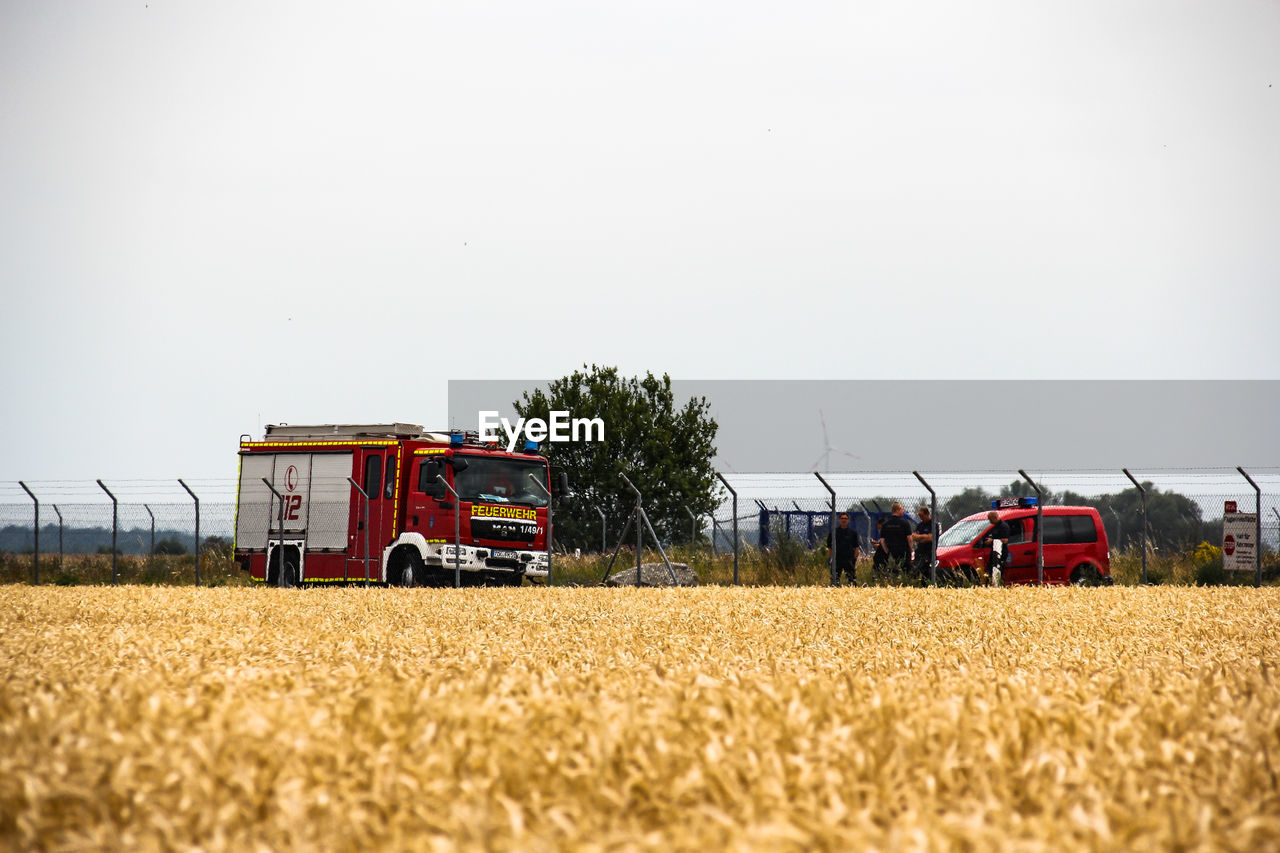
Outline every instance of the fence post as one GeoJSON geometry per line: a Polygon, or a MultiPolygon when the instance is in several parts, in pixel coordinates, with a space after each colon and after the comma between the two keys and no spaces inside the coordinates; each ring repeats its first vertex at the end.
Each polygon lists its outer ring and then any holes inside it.
{"type": "Polygon", "coordinates": [[[112,561],[112,584],[116,585],[118,580],[117,557],[118,513],[118,503],[116,498],[105,485],[100,478],[96,482],[100,487],[111,499],[113,506],[112,541],[111,549],[112,561]]]}
{"type": "Polygon", "coordinates": [[[940,526],[938,521],[936,492],[918,471],[912,471],[913,475],[920,481],[931,495],[930,516],[930,546],[931,550],[930,577],[931,586],[937,587],[937,567],[938,561],[937,550],[940,526]]]}
{"type": "Polygon", "coordinates": [[[739,546],[738,523],[738,494],[719,471],[714,472],[732,495],[733,519],[732,528],[734,560],[733,585],[739,585],[739,546]]]}
{"type": "Polygon", "coordinates": [[[696,528],[697,522],[697,518],[687,506],[681,506],[690,517],[691,521],[690,540],[690,544],[693,545],[697,539],[697,533],[696,528]]]}
{"type": "Polygon", "coordinates": [[[59,523],[59,560],[58,565],[60,574],[63,569],[63,560],[64,556],[63,549],[63,518],[57,504],[51,505],[58,517],[59,523]]]}
{"type": "Polygon", "coordinates": [[[1140,493],[1143,537],[1142,554],[1142,568],[1141,581],[1143,585],[1147,584],[1148,575],[1147,568],[1148,532],[1146,497],[1146,490],[1126,468],[1122,468],[1122,472],[1131,480],[1140,493]]]}
{"type": "Polygon", "coordinates": [[[866,502],[859,499],[859,505],[861,506],[866,519],[866,539],[868,546],[868,553],[874,556],[874,550],[872,543],[877,540],[873,536],[875,529],[875,524],[872,518],[872,510],[867,506],[866,502]]]}
{"type": "Polygon", "coordinates": [[[607,548],[607,519],[605,514],[598,505],[594,504],[592,506],[601,518],[602,526],[602,554],[607,548]]]}
{"type": "Polygon", "coordinates": [[[1024,470],[1018,468],[1018,473],[1030,484],[1037,494],[1036,536],[1037,544],[1037,584],[1043,586],[1043,547],[1044,535],[1042,522],[1043,518],[1043,489],[1027,475],[1024,470]]]}
{"type": "Polygon", "coordinates": [[[1255,491],[1255,588],[1261,588],[1261,551],[1262,547],[1261,526],[1262,513],[1261,508],[1261,489],[1245,470],[1237,465],[1237,470],[1249,483],[1255,491]]]}
{"type": "Polygon", "coordinates": [[[554,533],[553,526],[553,508],[554,498],[548,487],[541,483],[533,472],[529,472],[528,477],[532,483],[545,493],[548,499],[547,510],[547,573],[546,586],[550,587],[552,583],[553,537],[554,533]]]}
{"type": "MultiPolygon", "coordinates": [[[[442,474],[437,474],[437,479],[450,493],[453,497],[455,529],[454,552],[455,578],[455,589],[460,589],[460,498],[455,490],[446,480],[442,474]]],[[[550,569],[548,575],[548,586],[550,583],[550,569]]],[[[547,554],[550,562],[550,547],[547,554]]]]}
{"type": "Polygon", "coordinates": [[[620,477],[636,495],[636,500],[633,512],[636,529],[636,566],[637,572],[635,586],[638,588],[642,586],[642,555],[643,527],[640,516],[643,510],[641,494],[624,473],[620,473],[620,477]]]}
{"type": "Polygon", "coordinates": [[[1122,540],[1123,528],[1123,524],[1121,518],[1112,505],[1108,503],[1107,508],[1109,512],[1113,515],[1117,523],[1116,547],[1118,548],[1122,540]]]}
{"type": "Polygon", "coordinates": [[[19,484],[33,500],[35,507],[34,542],[33,558],[33,585],[39,585],[39,502],[33,492],[28,488],[24,482],[19,481],[19,484]]]}
{"type": "Polygon", "coordinates": [[[150,548],[149,555],[154,557],[155,553],[155,521],[153,512],[150,509],[149,505],[144,503],[144,509],[148,512],[150,519],[150,548]]]}
{"type": "Polygon", "coordinates": [[[1273,506],[1272,508],[1277,520],[1277,552],[1280,553],[1280,510],[1273,506]]]}
{"type": "MultiPolygon", "coordinates": [[[[827,482],[818,471],[813,471],[814,476],[824,485],[830,495],[831,513],[829,523],[830,546],[829,551],[829,564],[830,576],[833,586],[837,585],[838,578],[836,566],[836,539],[835,535],[836,525],[836,515],[837,493],[827,482]]],[[[856,558],[855,561],[855,575],[853,581],[856,586],[856,558]]]]}
{"type": "MultiPolygon", "coordinates": [[[[625,473],[620,472],[620,476],[628,486],[636,495],[636,503],[635,510],[637,529],[642,524],[647,528],[654,541],[655,547],[667,568],[673,586],[678,586],[679,582],[676,574],[664,550],[659,537],[651,523],[643,507],[642,495],[630,480],[625,473]]],[[[637,555],[637,587],[641,586],[641,568],[640,557],[637,555]]]]}
{"type": "MultiPolygon", "coordinates": [[[[351,485],[361,496],[363,500],[363,526],[365,534],[364,554],[365,576],[364,586],[367,590],[370,579],[369,557],[369,497],[358,483],[352,477],[348,476],[348,481],[351,485]]],[[[392,581],[388,572],[388,582],[392,581]]],[[[344,578],[346,573],[344,568],[344,578]]]]}
{"type": "Polygon", "coordinates": [[[198,497],[180,477],[178,481],[193,499],[195,507],[195,582],[198,587],[200,583],[200,502],[198,497]]]}
{"type": "MultiPolygon", "coordinates": [[[[285,588],[285,557],[284,498],[275,488],[271,481],[262,476],[261,480],[279,503],[278,523],[279,527],[279,543],[277,547],[277,552],[280,557],[279,566],[277,574],[277,588],[285,588]]],[[[270,512],[268,511],[267,555],[264,582],[269,578],[270,560],[271,553],[269,547],[270,539],[269,522],[270,512]]]]}

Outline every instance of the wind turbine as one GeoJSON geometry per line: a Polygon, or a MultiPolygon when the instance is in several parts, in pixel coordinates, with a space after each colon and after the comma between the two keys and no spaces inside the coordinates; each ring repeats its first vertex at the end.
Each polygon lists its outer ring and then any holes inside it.
{"type": "Polygon", "coordinates": [[[813,470],[818,470],[819,463],[824,466],[824,472],[829,473],[830,456],[833,451],[841,455],[854,459],[860,459],[860,457],[852,453],[830,445],[827,428],[825,422],[825,417],[823,412],[820,408],[819,412],[823,435],[823,444],[824,448],[823,452],[814,462],[810,467],[813,470]]]}

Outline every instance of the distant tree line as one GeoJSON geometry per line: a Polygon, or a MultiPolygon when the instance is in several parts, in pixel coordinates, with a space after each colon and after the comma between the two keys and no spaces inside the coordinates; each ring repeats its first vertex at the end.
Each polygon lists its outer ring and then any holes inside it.
{"type": "MultiPolygon", "coordinates": [[[[63,552],[71,554],[111,553],[112,529],[103,527],[78,527],[64,526],[62,532],[63,552]]],[[[177,555],[189,553],[195,544],[192,532],[173,529],[156,530],[155,553],[177,555]]],[[[34,546],[33,529],[25,526],[9,525],[0,529],[0,551],[11,553],[32,553],[34,546]]],[[[116,549],[119,554],[146,555],[151,549],[151,530],[132,529],[118,531],[116,549]]],[[[57,555],[59,548],[59,531],[56,523],[40,527],[40,553],[57,555]]],[[[225,547],[229,544],[225,538],[217,536],[206,536],[201,539],[201,550],[225,547]]]]}

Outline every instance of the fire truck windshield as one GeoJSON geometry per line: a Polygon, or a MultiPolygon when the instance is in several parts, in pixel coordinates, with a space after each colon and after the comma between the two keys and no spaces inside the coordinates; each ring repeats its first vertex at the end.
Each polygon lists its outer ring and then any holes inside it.
{"type": "Polygon", "coordinates": [[[538,507],[547,505],[548,497],[544,490],[547,486],[547,469],[545,463],[505,458],[473,455],[467,454],[468,467],[455,475],[454,486],[462,500],[520,504],[538,507]],[[538,486],[529,478],[531,474],[537,479],[538,486]]]}

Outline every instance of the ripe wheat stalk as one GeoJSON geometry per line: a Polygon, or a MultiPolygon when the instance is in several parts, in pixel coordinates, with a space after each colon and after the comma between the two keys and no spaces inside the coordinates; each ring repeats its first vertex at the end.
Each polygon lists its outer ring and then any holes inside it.
{"type": "Polygon", "coordinates": [[[745,849],[1077,849],[1186,848],[1255,850],[1280,846],[1280,617],[1280,591],[1235,589],[723,589],[327,590],[7,587],[0,593],[0,847],[18,849],[745,849]]]}

